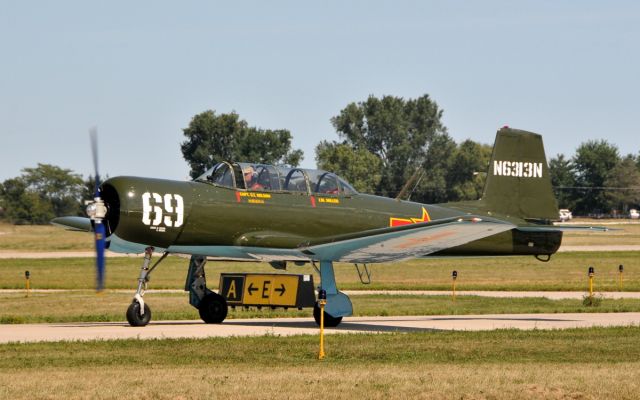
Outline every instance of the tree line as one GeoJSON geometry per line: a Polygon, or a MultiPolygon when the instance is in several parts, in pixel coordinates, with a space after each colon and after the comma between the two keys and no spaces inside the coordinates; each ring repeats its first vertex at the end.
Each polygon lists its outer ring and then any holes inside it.
{"type": "Polygon", "coordinates": [[[562,154],[558,154],[549,161],[550,172],[556,197],[561,208],[567,208],[573,210],[574,214],[590,216],[611,215],[626,215],[631,208],[640,208],[640,154],[629,154],[621,156],[618,148],[604,140],[593,140],[582,143],[577,149],[573,157],[569,158],[562,154]]]}
{"type": "MultiPolygon", "coordinates": [[[[315,147],[315,160],[318,168],[332,171],[346,179],[360,192],[395,197],[400,194],[404,198],[426,203],[441,203],[452,201],[475,200],[481,196],[493,145],[479,143],[469,139],[458,144],[452,139],[442,121],[443,110],[426,94],[413,100],[392,96],[370,96],[364,101],[350,103],[330,120],[338,138],[331,141],[323,140],[315,147]]],[[[604,140],[582,143],[572,158],[559,154],[549,161],[552,182],[560,207],[573,209],[575,214],[609,213],[613,210],[624,212],[640,205],[640,155],[629,154],[622,157],[616,147],[604,140]]],[[[298,166],[304,157],[301,149],[293,149],[291,131],[284,129],[264,129],[251,126],[235,112],[218,114],[213,110],[208,110],[194,116],[183,131],[185,139],[179,147],[190,168],[190,177],[195,178],[217,162],[227,160],[298,166]]],[[[37,168],[23,168],[22,175],[0,183],[0,206],[2,217],[12,223],[44,224],[58,215],[83,215],[83,201],[93,196],[93,176],[86,179],[70,170],[47,164],[38,164],[37,168]]]]}

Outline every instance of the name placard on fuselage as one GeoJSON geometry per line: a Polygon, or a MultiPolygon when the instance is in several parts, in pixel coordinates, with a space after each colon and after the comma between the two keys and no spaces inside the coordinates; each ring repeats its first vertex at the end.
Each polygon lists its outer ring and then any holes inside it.
{"type": "Polygon", "coordinates": [[[312,275],[274,274],[252,274],[244,273],[240,274],[222,273],[220,279],[220,293],[230,306],[283,307],[295,307],[300,308],[313,307],[315,303],[315,292],[312,275]]]}

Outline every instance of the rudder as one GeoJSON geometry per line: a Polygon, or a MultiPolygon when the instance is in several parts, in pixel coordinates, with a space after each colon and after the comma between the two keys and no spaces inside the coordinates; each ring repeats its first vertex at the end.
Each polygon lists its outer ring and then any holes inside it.
{"type": "Polygon", "coordinates": [[[548,220],[554,220],[558,218],[558,211],[557,202],[553,193],[550,176],[543,145],[542,136],[535,133],[504,127],[497,132],[495,142],[482,197],[482,201],[489,211],[501,214],[525,219],[548,220]]]}

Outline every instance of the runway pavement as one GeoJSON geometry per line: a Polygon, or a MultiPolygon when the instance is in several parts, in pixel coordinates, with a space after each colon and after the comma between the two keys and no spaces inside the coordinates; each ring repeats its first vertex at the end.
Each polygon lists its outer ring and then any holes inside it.
{"type": "MultiPolygon", "coordinates": [[[[163,321],[153,322],[145,327],[130,327],[126,322],[94,323],[33,324],[0,325],[0,343],[17,342],[62,341],[126,339],[195,338],[268,335],[284,336],[302,334],[318,334],[318,328],[312,318],[275,318],[273,319],[248,319],[228,320],[218,325],[205,324],[201,321],[163,321]]],[[[539,329],[559,329],[601,326],[640,326],[640,313],[573,313],[569,314],[519,314],[420,316],[376,317],[346,317],[339,327],[326,329],[326,334],[405,332],[440,330],[451,330],[474,331],[515,328],[524,330],[539,329]]]]}

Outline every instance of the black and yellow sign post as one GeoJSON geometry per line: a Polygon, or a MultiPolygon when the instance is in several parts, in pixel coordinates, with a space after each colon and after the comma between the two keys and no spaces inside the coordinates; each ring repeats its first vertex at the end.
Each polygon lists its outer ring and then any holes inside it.
{"type": "Polygon", "coordinates": [[[312,275],[274,274],[221,274],[220,283],[220,294],[226,299],[228,306],[265,307],[275,308],[280,307],[286,308],[295,307],[299,309],[313,307],[315,303],[315,296],[312,275]]]}
{"type": "Polygon", "coordinates": [[[326,290],[320,289],[318,297],[318,303],[320,307],[320,346],[318,358],[319,360],[323,360],[325,358],[324,343],[324,310],[327,302],[326,297],[326,290]]]}
{"type": "Polygon", "coordinates": [[[26,289],[26,297],[29,297],[30,295],[30,271],[26,270],[25,272],[25,276],[26,282],[25,281],[26,289]]]}
{"type": "Polygon", "coordinates": [[[594,267],[590,266],[588,270],[589,282],[589,297],[592,298],[593,298],[593,281],[595,273],[594,272],[594,267]]]}
{"type": "Polygon", "coordinates": [[[619,290],[622,291],[623,291],[623,277],[624,267],[621,263],[619,266],[619,290]]]}
{"type": "Polygon", "coordinates": [[[456,298],[456,282],[458,274],[456,270],[455,269],[452,273],[452,301],[455,302],[456,298]]]}

